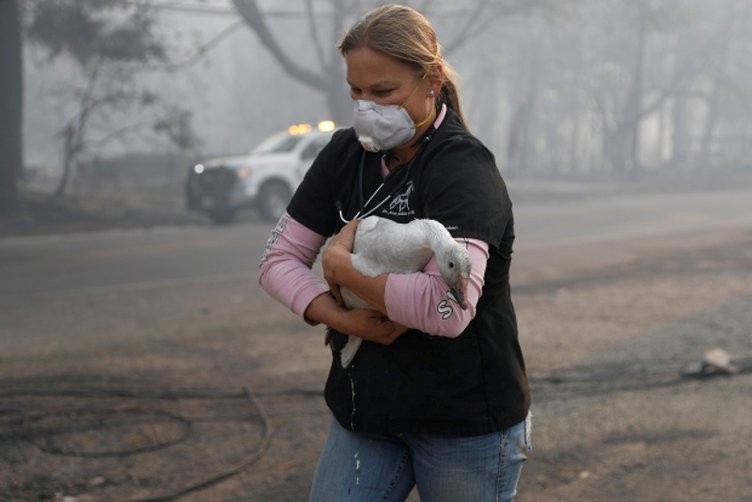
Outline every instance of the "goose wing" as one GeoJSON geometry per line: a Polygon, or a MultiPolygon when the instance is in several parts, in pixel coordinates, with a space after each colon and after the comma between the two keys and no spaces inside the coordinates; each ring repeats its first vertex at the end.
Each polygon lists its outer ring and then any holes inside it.
{"type": "Polygon", "coordinates": [[[421,270],[428,261],[433,253],[425,227],[420,220],[415,220],[406,224],[400,224],[384,218],[371,216],[362,221],[358,226],[356,233],[353,251],[353,264],[355,268],[365,275],[374,276],[384,273],[409,273],[421,270]]]}

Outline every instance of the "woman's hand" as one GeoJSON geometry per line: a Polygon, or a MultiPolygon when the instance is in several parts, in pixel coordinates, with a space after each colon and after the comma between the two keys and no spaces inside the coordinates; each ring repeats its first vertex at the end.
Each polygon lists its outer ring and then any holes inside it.
{"type": "MultiPolygon", "coordinates": [[[[376,310],[360,308],[354,309],[349,309],[337,304],[332,296],[328,294],[321,294],[311,302],[305,313],[306,319],[310,322],[321,322],[341,333],[354,336],[377,343],[388,345],[394,341],[409,329],[390,320],[383,314],[376,310]]],[[[328,344],[330,340],[328,332],[324,342],[328,344]]]]}
{"type": "Polygon", "coordinates": [[[356,229],[360,220],[354,219],[348,223],[341,229],[339,233],[332,237],[322,256],[322,266],[325,280],[328,284],[333,295],[338,304],[343,305],[344,303],[341,295],[339,282],[336,279],[339,268],[344,264],[350,264],[356,229]]]}
{"type": "Polygon", "coordinates": [[[400,336],[408,330],[408,328],[392,321],[378,311],[369,309],[353,309],[348,311],[343,320],[343,324],[338,331],[367,340],[385,345],[390,345],[400,336]]]}

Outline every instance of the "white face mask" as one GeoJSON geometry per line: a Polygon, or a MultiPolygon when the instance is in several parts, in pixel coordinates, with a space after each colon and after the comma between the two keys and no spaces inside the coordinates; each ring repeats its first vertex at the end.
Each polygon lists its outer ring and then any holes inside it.
{"type": "MultiPolygon", "coordinates": [[[[425,124],[431,118],[431,113],[419,123],[415,124],[403,105],[381,105],[372,101],[364,100],[357,100],[354,104],[354,129],[364,149],[374,152],[382,150],[388,150],[405,143],[414,137],[416,130],[425,124]]],[[[420,81],[405,100],[405,104],[420,86],[420,81]]],[[[428,70],[421,79],[421,83],[426,77],[428,70]]]]}
{"type": "Polygon", "coordinates": [[[415,124],[405,109],[398,105],[381,105],[372,101],[362,100],[357,100],[354,105],[354,120],[353,125],[358,138],[364,149],[374,152],[391,149],[408,141],[415,135],[415,124]]]}

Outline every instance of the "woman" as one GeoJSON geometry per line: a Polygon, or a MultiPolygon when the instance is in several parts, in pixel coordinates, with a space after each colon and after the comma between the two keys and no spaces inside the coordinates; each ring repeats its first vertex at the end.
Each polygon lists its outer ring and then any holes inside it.
{"type": "Polygon", "coordinates": [[[260,283],[266,291],[312,324],[326,324],[334,357],[324,394],[334,419],[316,471],[310,497],[314,501],[363,500],[404,500],[415,485],[423,501],[512,500],[529,447],[529,394],[509,285],[509,268],[514,237],[511,202],[492,155],[465,127],[451,70],[442,57],[433,28],[421,14],[404,6],[388,5],[373,10],[351,28],[338,47],[347,65],[347,79],[354,102],[354,127],[337,132],[315,160],[270,239],[261,264],[260,283]],[[359,274],[351,264],[352,242],[358,219],[373,214],[401,222],[428,217],[442,222],[457,240],[468,246],[472,259],[472,272],[466,292],[467,309],[458,308],[433,259],[421,273],[387,274],[372,278],[359,274]],[[351,365],[342,367],[338,356],[348,334],[364,340],[351,365]],[[345,309],[339,300],[339,286],[345,286],[372,305],[374,309],[345,309]],[[334,236],[321,257],[326,283],[309,270],[328,236],[334,236]]]}

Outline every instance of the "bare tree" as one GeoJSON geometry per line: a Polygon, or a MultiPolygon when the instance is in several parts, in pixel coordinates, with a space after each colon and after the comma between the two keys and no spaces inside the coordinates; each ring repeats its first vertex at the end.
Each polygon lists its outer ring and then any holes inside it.
{"type": "Polygon", "coordinates": [[[752,42],[747,29],[752,13],[749,2],[733,2],[730,9],[720,21],[714,37],[714,57],[703,68],[701,79],[704,84],[704,91],[700,96],[706,104],[707,109],[700,134],[698,149],[698,161],[701,167],[705,167],[724,162],[736,163],[736,158],[747,157],[752,150],[746,137],[752,132],[748,118],[752,111],[752,93],[750,89],[750,71],[752,67],[748,62],[752,52],[752,42]],[[733,130],[734,134],[728,135],[729,129],[733,130]],[[725,139],[723,129],[726,129],[725,139]]]}
{"type": "Polygon", "coordinates": [[[284,71],[293,78],[323,95],[327,106],[334,119],[340,121],[347,117],[350,108],[343,96],[344,75],[342,65],[333,49],[340,34],[349,10],[346,0],[331,0],[331,16],[330,29],[325,43],[321,38],[319,27],[314,18],[312,0],[306,0],[305,8],[308,21],[310,41],[317,57],[318,70],[311,70],[288,54],[287,49],[281,45],[277,35],[270,28],[265,14],[261,10],[255,0],[232,0],[235,8],[249,28],[256,34],[260,42],[273,56],[284,71]]]}
{"type": "MultiPolygon", "coordinates": [[[[504,77],[507,100],[508,124],[507,167],[514,171],[535,170],[553,173],[581,173],[591,170],[636,173],[642,169],[648,147],[665,152],[669,150],[664,138],[688,125],[671,122],[668,110],[677,110],[675,103],[693,89],[693,84],[718,54],[714,44],[702,39],[685,51],[673,39],[675,33],[699,21],[695,10],[674,0],[641,0],[637,2],[593,0],[589,2],[569,2],[563,15],[550,17],[542,30],[539,15],[524,20],[524,25],[502,42],[514,55],[503,56],[514,61],[504,77]],[[661,138],[656,138],[655,127],[662,127],[661,138]]],[[[697,40],[699,34],[693,33],[690,38],[697,40]]]]}
{"type": "Polygon", "coordinates": [[[23,156],[22,149],[22,76],[21,31],[18,5],[17,0],[0,0],[0,217],[15,214],[19,208],[17,181],[22,177],[23,156]]]}
{"type": "MultiPolygon", "coordinates": [[[[232,0],[236,10],[250,29],[255,33],[259,41],[270,53],[285,72],[294,79],[322,94],[331,116],[338,121],[344,121],[351,115],[351,105],[346,98],[343,64],[335,48],[339,39],[354,19],[382,2],[364,2],[349,0],[329,0],[326,12],[317,12],[312,0],[302,2],[301,18],[307,22],[308,37],[315,59],[315,70],[303,63],[303,58],[309,56],[291,55],[290,49],[283,46],[281,40],[286,34],[273,32],[269,22],[270,15],[261,10],[256,0],[232,0]],[[326,15],[326,23],[320,21],[320,15],[326,15]],[[323,26],[328,28],[322,33],[323,26]]],[[[440,17],[441,8],[450,5],[453,10],[447,24],[453,27],[444,43],[445,54],[449,54],[491,27],[501,18],[525,12],[533,8],[549,5],[553,0],[483,0],[471,3],[441,2],[431,2],[424,0],[414,7],[426,14],[440,17]]]]}
{"type": "Polygon", "coordinates": [[[158,95],[139,84],[136,77],[148,64],[167,62],[166,47],[156,34],[155,21],[148,7],[118,0],[61,0],[56,2],[38,2],[32,12],[32,21],[28,30],[29,38],[44,47],[52,59],[65,53],[78,65],[82,75],[82,85],[76,92],[77,105],[72,116],[60,131],[63,141],[63,174],[53,196],[57,197],[63,195],[74,171],[83,154],[129,135],[144,132],[161,134],[185,149],[194,138],[187,121],[191,114],[175,112],[174,106],[163,108],[158,95]],[[140,109],[150,109],[155,116],[147,120],[137,120],[129,124],[113,124],[108,115],[115,110],[137,115],[140,109]],[[98,119],[100,137],[93,137],[91,127],[94,119],[98,119]]]}

